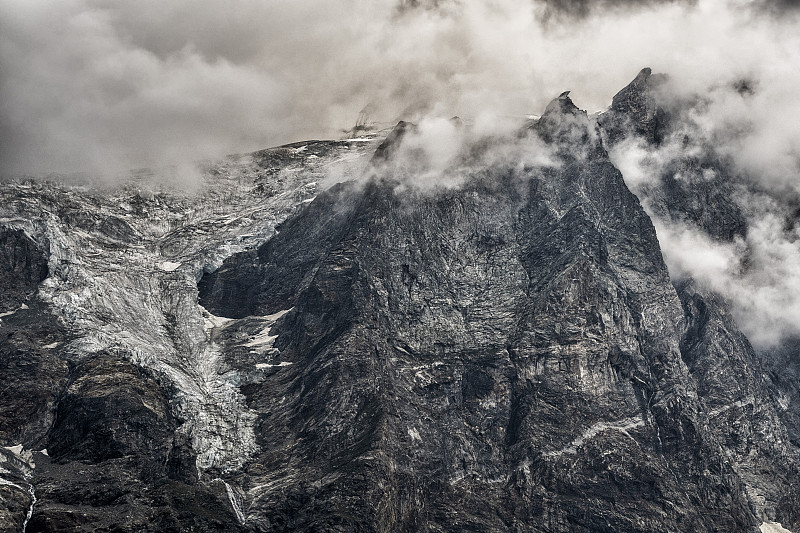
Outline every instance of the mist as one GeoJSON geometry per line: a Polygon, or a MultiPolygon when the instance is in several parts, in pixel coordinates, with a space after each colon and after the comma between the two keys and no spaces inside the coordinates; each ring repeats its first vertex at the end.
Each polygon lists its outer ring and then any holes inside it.
{"type": "MultiPolygon", "coordinates": [[[[0,0],[0,175],[85,172],[111,179],[133,168],[192,162],[312,138],[338,138],[354,124],[360,110],[370,104],[374,122],[390,125],[400,119],[417,121],[424,117],[519,117],[540,113],[549,100],[570,88],[577,104],[591,112],[605,108],[612,97],[644,65],[668,73],[694,90],[731,77],[749,76],[772,90],[780,75],[796,76],[798,34],[793,2],[783,2],[779,17],[773,3],[730,1],[671,2],[581,1],[520,2],[511,0],[370,2],[347,0],[334,4],[317,0],[301,2],[238,0],[234,2],[177,0],[172,2],[91,0],[0,0]]],[[[798,103],[788,78],[779,83],[792,106],[798,103]]]]}

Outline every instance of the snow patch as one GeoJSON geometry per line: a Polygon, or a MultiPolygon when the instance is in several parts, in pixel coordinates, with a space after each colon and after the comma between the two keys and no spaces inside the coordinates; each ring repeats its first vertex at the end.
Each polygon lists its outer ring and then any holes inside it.
{"type": "Polygon", "coordinates": [[[20,444],[13,446],[3,447],[10,452],[18,459],[29,466],[31,468],[35,468],[35,464],[33,461],[33,454],[32,450],[25,450],[22,444],[20,444]]]}
{"type": "Polygon", "coordinates": [[[242,346],[248,347],[272,347],[273,343],[278,336],[269,334],[272,324],[269,324],[265,327],[249,341],[242,346]]]}
{"type": "Polygon", "coordinates": [[[43,348],[48,349],[52,349],[57,347],[60,343],[58,342],[53,342],[53,343],[43,346],[43,348]]]}
{"type": "Polygon", "coordinates": [[[277,364],[260,363],[256,364],[256,368],[259,369],[263,369],[277,367],[282,367],[289,366],[293,364],[292,362],[287,362],[283,361],[285,362],[275,363],[277,364]]]}
{"type": "Polygon", "coordinates": [[[415,428],[411,428],[407,430],[409,436],[411,437],[412,441],[417,441],[421,443],[422,439],[417,429],[415,428]]]}
{"type": "Polygon", "coordinates": [[[279,319],[292,310],[293,310],[293,307],[288,309],[276,312],[276,313],[269,315],[262,316],[263,319],[273,322],[277,321],[279,319]]]}
{"type": "Polygon", "coordinates": [[[18,445],[6,447],[5,448],[13,453],[14,455],[19,456],[21,455],[23,449],[23,445],[22,444],[18,444],[18,445]]]}
{"type": "Polygon", "coordinates": [[[215,328],[222,328],[226,326],[235,319],[228,318],[224,317],[219,317],[214,315],[204,308],[205,307],[200,306],[204,322],[205,331],[209,331],[215,328]]]}
{"type": "Polygon", "coordinates": [[[272,348],[274,342],[278,336],[276,335],[270,335],[270,330],[276,321],[293,309],[293,307],[270,315],[260,317],[265,320],[267,323],[263,329],[246,343],[242,345],[251,348],[265,348],[264,353],[272,348]]]}
{"type": "Polygon", "coordinates": [[[781,523],[771,522],[763,522],[760,527],[760,531],[763,533],[792,533],[792,532],[782,527],[781,523]]]}
{"type": "Polygon", "coordinates": [[[182,262],[178,262],[162,261],[159,266],[161,270],[168,272],[172,272],[182,265],[182,262]]]}

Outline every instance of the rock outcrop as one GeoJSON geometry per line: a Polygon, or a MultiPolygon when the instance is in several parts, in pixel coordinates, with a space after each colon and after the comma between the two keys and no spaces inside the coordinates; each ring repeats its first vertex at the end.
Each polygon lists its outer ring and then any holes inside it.
{"type": "Polygon", "coordinates": [[[678,97],[667,89],[668,77],[652,73],[647,67],[627,86],[615,96],[610,109],[598,117],[607,146],[611,152],[612,160],[628,156],[619,154],[618,147],[635,144],[646,154],[638,163],[649,176],[644,183],[637,184],[635,192],[646,203],[649,212],[665,220],[696,227],[713,238],[730,241],[747,233],[747,223],[740,207],[734,200],[738,176],[730,162],[715,151],[708,141],[693,133],[686,116],[694,107],[704,104],[700,97],[678,97]]]}

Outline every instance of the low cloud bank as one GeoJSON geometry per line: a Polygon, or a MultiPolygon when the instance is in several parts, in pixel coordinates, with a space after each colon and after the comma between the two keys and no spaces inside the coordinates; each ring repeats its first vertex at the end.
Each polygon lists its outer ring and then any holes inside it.
{"type": "MultiPolygon", "coordinates": [[[[578,105],[591,111],[607,107],[612,95],[645,64],[670,75],[688,88],[708,87],[715,81],[746,77],[757,80],[759,89],[780,97],[788,118],[800,100],[794,89],[800,46],[793,2],[780,2],[780,17],[766,3],[740,0],[656,1],[518,1],[514,0],[365,2],[359,0],[287,2],[191,0],[122,2],[107,0],[0,0],[0,173],[87,172],[110,178],[131,168],[182,163],[304,139],[337,137],[352,126],[365,105],[375,110],[371,120],[389,124],[401,119],[419,121],[424,117],[519,117],[539,112],[561,90],[571,89],[578,105]]],[[[753,165],[759,165],[760,148],[777,146],[763,136],[750,145],[753,165]]],[[[798,134],[791,121],[785,118],[781,133],[798,134]]],[[[786,150],[794,145],[782,137],[775,142],[786,150]]]]}

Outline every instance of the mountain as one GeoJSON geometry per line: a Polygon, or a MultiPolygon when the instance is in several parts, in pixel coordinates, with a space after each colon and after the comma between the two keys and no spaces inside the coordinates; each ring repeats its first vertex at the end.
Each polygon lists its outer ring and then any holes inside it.
{"type": "Polygon", "coordinates": [[[727,192],[739,179],[714,153],[678,157],[670,163],[688,173],[714,168],[714,180],[678,180],[667,170],[635,195],[614,163],[615,148],[634,141],[657,147],[668,140],[688,103],[661,100],[662,77],[644,69],[600,117],[588,116],[564,93],[548,105],[543,115],[506,138],[468,138],[443,178],[410,123],[400,123],[385,139],[298,143],[209,166],[200,195],[151,194],[132,187],[103,191],[36,182],[5,183],[0,190],[0,282],[3,287],[0,359],[6,378],[0,406],[2,526],[11,531],[531,531],[536,532],[757,531],[764,521],[799,530],[797,379],[776,372],[776,362],[797,360],[789,344],[777,353],[758,353],[740,330],[725,298],[696,280],[670,278],[653,221],[680,221],[724,243],[748,233],[747,218],[727,192]]]}

